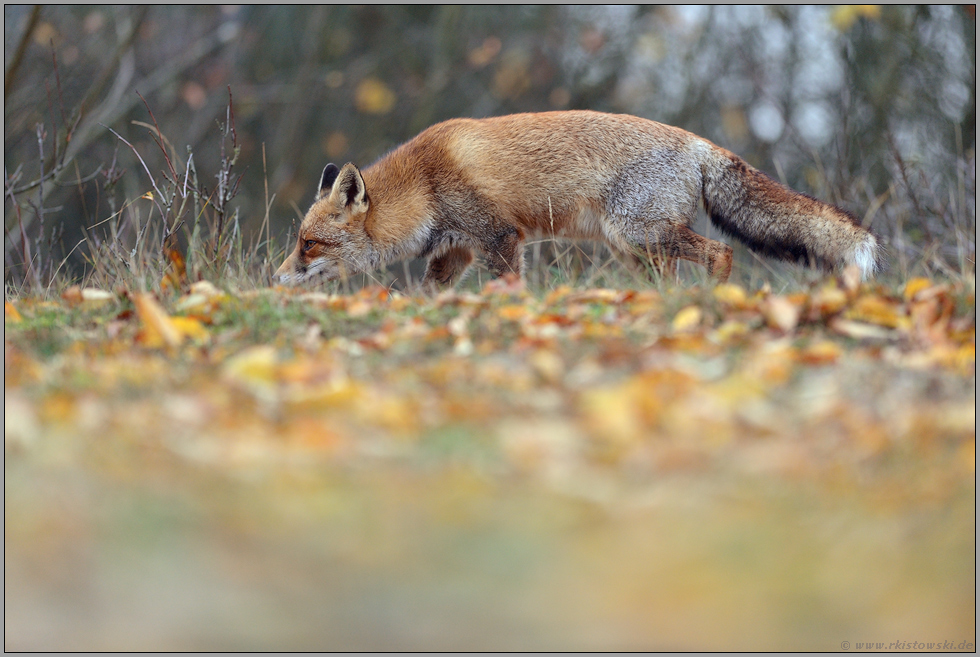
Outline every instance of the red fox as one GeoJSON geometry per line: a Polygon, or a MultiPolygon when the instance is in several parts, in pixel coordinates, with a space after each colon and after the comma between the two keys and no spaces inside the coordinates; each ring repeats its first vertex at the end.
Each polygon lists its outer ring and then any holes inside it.
{"type": "Polygon", "coordinates": [[[636,117],[583,110],[519,114],[485,119],[453,119],[432,126],[362,171],[352,164],[325,166],[314,202],[300,226],[297,246],[278,270],[275,277],[284,284],[341,278],[408,258],[428,257],[423,285],[449,285],[458,281],[479,252],[494,275],[523,274],[523,246],[530,235],[603,241],[629,265],[643,267],[684,259],[704,265],[720,281],[728,280],[732,265],[732,247],[699,235],[690,228],[701,200],[715,226],[759,253],[826,269],[855,264],[866,278],[877,268],[878,240],[844,210],[788,189],[730,152],[685,130],[636,117]]]}

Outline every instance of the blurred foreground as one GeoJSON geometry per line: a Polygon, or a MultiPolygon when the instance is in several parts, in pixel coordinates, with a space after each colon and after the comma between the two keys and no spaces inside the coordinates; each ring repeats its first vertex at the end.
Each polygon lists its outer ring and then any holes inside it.
{"type": "Polygon", "coordinates": [[[558,289],[539,299],[502,280],[476,294],[451,292],[426,301],[368,287],[353,296],[274,290],[228,294],[202,283],[162,305],[147,295],[113,296],[75,288],[61,302],[22,300],[5,311],[5,650],[839,650],[843,642],[975,641],[975,294],[916,279],[899,292],[831,282],[797,294],[748,293],[734,286],[666,292],[558,289]]]}

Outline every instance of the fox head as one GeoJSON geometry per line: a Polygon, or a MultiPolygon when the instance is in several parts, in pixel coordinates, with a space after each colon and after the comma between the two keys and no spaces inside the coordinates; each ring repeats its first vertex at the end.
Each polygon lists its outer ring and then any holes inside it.
{"type": "Polygon", "coordinates": [[[314,280],[334,280],[373,268],[377,259],[365,227],[365,222],[370,205],[362,175],[355,165],[348,163],[341,168],[331,163],[324,168],[315,201],[301,223],[296,247],[276,272],[275,279],[284,284],[291,285],[314,280]]]}

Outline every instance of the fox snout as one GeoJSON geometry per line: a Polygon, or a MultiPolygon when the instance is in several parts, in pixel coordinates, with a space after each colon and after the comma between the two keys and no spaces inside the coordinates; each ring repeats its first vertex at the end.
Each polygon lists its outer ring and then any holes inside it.
{"type": "Polygon", "coordinates": [[[296,254],[294,253],[288,256],[273,275],[273,282],[285,285],[294,285],[298,283],[302,273],[299,269],[305,269],[305,267],[301,268],[296,260],[296,254]]]}

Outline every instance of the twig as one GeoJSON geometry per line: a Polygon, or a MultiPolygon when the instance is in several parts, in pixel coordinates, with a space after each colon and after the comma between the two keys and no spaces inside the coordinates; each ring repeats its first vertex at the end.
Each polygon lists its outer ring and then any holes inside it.
{"type": "Polygon", "coordinates": [[[108,130],[129,147],[134,153],[146,172],[156,193],[153,200],[162,216],[166,217],[159,203],[158,198],[165,198],[157,186],[155,181],[148,167],[143,159],[133,145],[111,128],[101,124],[100,125],[108,130]]]}
{"type": "Polygon", "coordinates": [[[148,112],[152,120],[157,133],[155,140],[163,154],[166,162],[175,181],[177,180],[177,174],[170,158],[163,144],[164,138],[153,113],[144,97],[143,97],[137,89],[136,93],[142,101],[148,112]]]}

